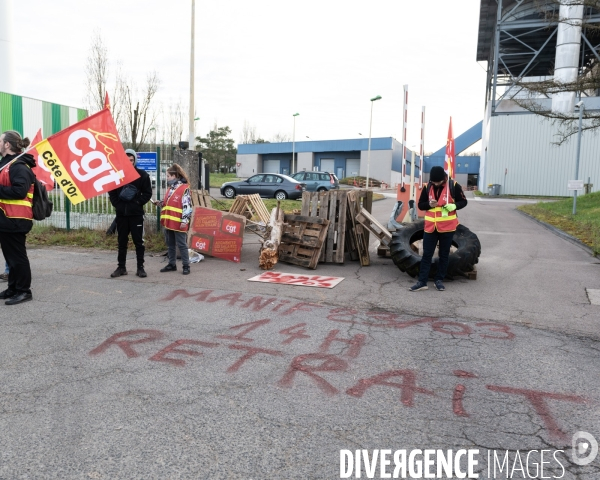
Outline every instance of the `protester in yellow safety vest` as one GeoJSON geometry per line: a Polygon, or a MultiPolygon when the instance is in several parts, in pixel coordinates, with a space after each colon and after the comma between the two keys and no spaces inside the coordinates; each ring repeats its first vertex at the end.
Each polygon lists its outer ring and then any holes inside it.
{"type": "Polygon", "coordinates": [[[190,264],[187,243],[187,233],[191,219],[192,207],[189,183],[189,179],[183,170],[177,163],[167,169],[167,184],[168,188],[165,194],[164,200],[160,202],[156,202],[158,206],[162,207],[160,219],[160,223],[165,229],[165,236],[168,249],[168,255],[169,263],[159,271],[163,272],[177,271],[176,260],[176,250],[179,248],[183,266],[183,274],[187,276],[190,272],[190,264]]]}
{"type": "Polygon", "coordinates": [[[31,285],[31,271],[26,249],[26,235],[31,230],[33,222],[33,214],[32,207],[35,176],[31,170],[36,164],[32,155],[22,153],[30,144],[29,138],[22,138],[17,131],[6,131],[0,137],[0,154],[2,158],[0,162],[0,243],[5,260],[9,267],[8,288],[0,293],[0,299],[6,299],[5,304],[12,305],[32,300],[31,285]]]}
{"type": "Polygon", "coordinates": [[[431,167],[430,180],[426,188],[422,190],[418,204],[419,209],[425,211],[425,223],[423,239],[423,251],[418,280],[409,290],[414,292],[428,289],[427,285],[432,259],[436,246],[439,241],[439,261],[437,271],[434,280],[435,286],[438,291],[445,291],[443,281],[447,271],[450,251],[455,230],[459,224],[456,211],[463,208],[468,204],[461,186],[448,177],[443,168],[439,166],[431,167]]]}

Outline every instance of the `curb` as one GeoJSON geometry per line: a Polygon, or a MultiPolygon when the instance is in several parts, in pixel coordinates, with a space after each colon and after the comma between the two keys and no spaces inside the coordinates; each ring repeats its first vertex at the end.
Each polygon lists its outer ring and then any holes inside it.
{"type": "Polygon", "coordinates": [[[594,250],[576,238],[553,226],[537,219],[529,214],[520,210],[516,210],[517,212],[535,222],[549,230],[556,235],[573,244],[579,247],[585,251],[593,257],[595,257],[594,250]]]}

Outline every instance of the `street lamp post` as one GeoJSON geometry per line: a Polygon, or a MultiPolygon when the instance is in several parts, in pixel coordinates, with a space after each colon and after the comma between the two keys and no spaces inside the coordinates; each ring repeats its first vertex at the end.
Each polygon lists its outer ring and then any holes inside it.
{"type": "MultiPolygon", "coordinates": [[[[582,100],[575,106],[579,108],[578,138],[577,145],[576,161],[575,174],[575,180],[578,180],[579,173],[580,151],[581,147],[582,125],[582,120],[584,108],[585,108],[582,100]]],[[[578,190],[574,190],[573,207],[572,215],[575,215],[576,213],[577,191],[578,190]]]]}
{"type": "Polygon", "coordinates": [[[295,161],[295,126],[296,118],[299,114],[300,113],[297,113],[293,114],[293,132],[292,153],[292,157],[291,174],[295,174],[295,167],[294,169],[295,161]]]}
{"type": "Polygon", "coordinates": [[[374,97],[370,99],[371,103],[370,127],[369,130],[368,153],[367,164],[366,187],[368,190],[369,186],[370,163],[371,142],[372,132],[372,121],[373,105],[374,101],[380,100],[382,97],[378,95],[378,96],[374,97]]]}

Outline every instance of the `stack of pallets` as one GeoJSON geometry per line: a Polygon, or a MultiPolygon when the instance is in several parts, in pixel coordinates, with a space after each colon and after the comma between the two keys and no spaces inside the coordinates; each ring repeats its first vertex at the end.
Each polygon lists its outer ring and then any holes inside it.
{"type": "Polygon", "coordinates": [[[368,248],[369,242],[369,231],[365,229],[356,220],[356,216],[364,209],[370,213],[372,204],[372,192],[365,190],[334,190],[327,192],[303,192],[301,215],[307,217],[316,217],[329,221],[326,238],[319,258],[320,262],[343,264],[348,256],[351,260],[360,260],[362,266],[370,265],[368,248]]]}
{"type": "Polygon", "coordinates": [[[260,221],[264,222],[265,226],[269,221],[270,215],[266,207],[259,194],[254,194],[252,195],[238,195],[230,208],[229,212],[232,213],[246,216],[250,219],[255,217],[260,221]]]}

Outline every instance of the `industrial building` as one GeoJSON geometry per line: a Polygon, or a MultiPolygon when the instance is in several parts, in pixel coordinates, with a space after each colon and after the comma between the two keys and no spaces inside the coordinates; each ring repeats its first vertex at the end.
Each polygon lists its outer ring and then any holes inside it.
{"type": "MultiPolygon", "coordinates": [[[[401,183],[402,161],[402,144],[392,137],[372,138],[369,156],[368,139],[357,139],[250,144],[238,144],[236,161],[238,177],[246,178],[257,173],[273,173],[288,174],[298,171],[326,171],[334,173],[340,178],[356,176],[366,177],[369,164],[369,177],[383,182],[392,187],[401,183]],[[292,167],[292,152],[294,152],[294,164],[292,167]]],[[[463,185],[476,185],[480,166],[480,156],[456,156],[456,180],[463,185]]],[[[465,150],[481,139],[481,121],[479,123],[455,139],[455,146],[457,155],[465,150]]],[[[430,155],[424,157],[423,170],[429,172],[432,166],[445,164],[445,146],[430,155]]],[[[412,152],[407,149],[406,182],[410,179],[412,152]]],[[[419,155],[415,152],[415,177],[419,178],[419,155]]],[[[424,174],[424,181],[428,180],[428,172],[424,174]]]]}
{"type": "Polygon", "coordinates": [[[0,92],[0,125],[1,131],[14,130],[31,139],[41,127],[43,139],[87,117],[87,110],[80,109],[6,93],[0,92]]]}
{"type": "Polygon", "coordinates": [[[391,137],[371,138],[370,161],[368,139],[358,139],[246,144],[238,145],[237,158],[237,176],[248,177],[256,173],[275,173],[288,174],[300,171],[327,171],[335,174],[340,178],[355,176],[366,176],[369,162],[369,177],[392,185],[399,182],[402,160],[402,144],[391,137]],[[292,165],[292,152],[294,152],[294,165],[292,165]]]}
{"type": "MultiPolygon", "coordinates": [[[[597,69],[600,61],[600,40],[597,30],[586,28],[586,25],[600,26],[600,12],[592,7],[531,0],[481,0],[476,61],[487,61],[488,68],[485,113],[483,123],[479,188],[486,191],[489,184],[498,184],[502,194],[564,196],[572,194],[567,188],[568,181],[576,178],[577,134],[558,147],[559,125],[518,105],[515,100],[529,98],[545,112],[556,112],[577,116],[575,104],[582,100],[586,112],[600,111],[600,98],[597,90],[580,92],[564,92],[539,98],[528,97],[522,83],[553,78],[564,83],[570,82],[597,69]],[[563,21],[548,21],[548,13],[560,16],[563,21]]],[[[600,182],[600,136],[592,132],[585,132],[582,137],[578,177],[599,186],[600,182]]]]}

